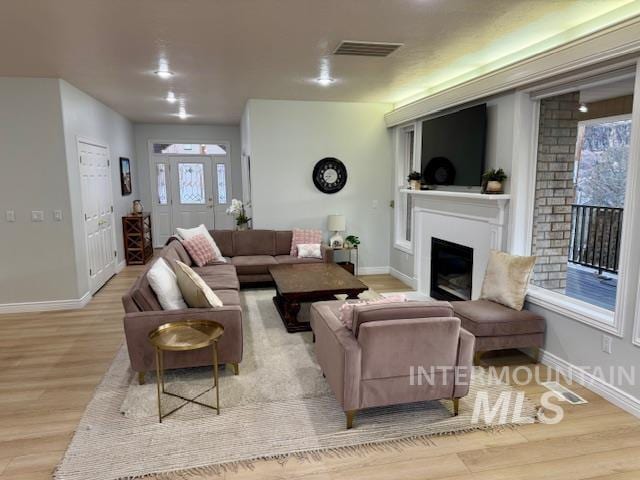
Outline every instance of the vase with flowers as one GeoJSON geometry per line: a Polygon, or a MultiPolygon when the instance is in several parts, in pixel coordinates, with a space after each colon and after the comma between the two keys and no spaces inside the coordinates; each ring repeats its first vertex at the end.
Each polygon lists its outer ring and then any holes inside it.
{"type": "Polygon", "coordinates": [[[245,206],[242,201],[233,198],[229,207],[226,211],[227,214],[231,215],[235,218],[236,226],[237,230],[248,230],[248,225],[251,219],[246,214],[245,206]]]}

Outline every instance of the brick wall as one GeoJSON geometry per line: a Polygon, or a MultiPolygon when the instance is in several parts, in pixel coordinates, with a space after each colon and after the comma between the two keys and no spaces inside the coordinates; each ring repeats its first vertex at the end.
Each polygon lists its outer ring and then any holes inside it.
{"type": "Polygon", "coordinates": [[[567,259],[571,232],[571,206],[574,201],[574,188],[573,177],[579,113],[579,93],[575,92],[541,100],[539,128],[532,251],[537,257],[532,283],[541,287],[564,293],[566,285],[567,259]]]}

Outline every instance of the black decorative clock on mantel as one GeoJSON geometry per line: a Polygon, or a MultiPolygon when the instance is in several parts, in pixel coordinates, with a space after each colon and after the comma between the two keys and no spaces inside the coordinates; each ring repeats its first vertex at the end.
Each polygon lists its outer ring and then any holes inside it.
{"type": "Polygon", "coordinates": [[[347,179],[347,170],[343,162],[334,157],[326,157],[317,162],[313,171],[313,181],[315,185],[321,192],[329,194],[337,193],[339,191],[345,186],[347,179]]]}

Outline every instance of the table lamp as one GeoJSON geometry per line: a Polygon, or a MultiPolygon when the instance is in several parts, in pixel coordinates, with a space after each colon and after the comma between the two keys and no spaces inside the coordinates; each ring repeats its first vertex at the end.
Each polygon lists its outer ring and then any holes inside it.
{"type": "Polygon", "coordinates": [[[334,235],[329,240],[331,248],[343,248],[344,242],[343,237],[338,233],[346,230],[346,224],[344,215],[328,215],[328,230],[333,231],[334,235]]]}

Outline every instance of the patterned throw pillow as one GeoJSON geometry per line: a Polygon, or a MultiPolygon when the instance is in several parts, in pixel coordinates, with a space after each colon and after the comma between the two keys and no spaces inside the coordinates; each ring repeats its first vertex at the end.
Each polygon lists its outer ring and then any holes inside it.
{"type": "Polygon", "coordinates": [[[188,229],[176,228],[176,235],[179,239],[183,240],[187,240],[197,235],[202,234],[206,238],[208,242],[211,246],[214,252],[215,257],[215,261],[221,263],[226,263],[225,259],[222,255],[220,250],[215,241],[203,223],[197,227],[188,229]]]}
{"type": "Polygon", "coordinates": [[[290,255],[296,257],[298,256],[298,248],[297,248],[299,244],[320,244],[322,241],[322,230],[306,229],[293,229],[292,242],[291,246],[290,255]]]}
{"type": "Polygon", "coordinates": [[[298,258],[313,258],[322,259],[321,244],[317,243],[318,244],[298,244],[298,258]]]}
{"type": "Polygon", "coordinates": [[[392,296],[386,297],[380,299],[368,301],[362,301],[346,302],[339,308],[339,319],[348,329],[352,330],[353,326],[354,308],[359,305],[368,305],[381,304],[405,302],[407,299],[405,295],[396,295],[392,296]]]}
{"type": "Polygon", "coordinates": [[[201,267],[216,259],[214,250],[204,235],[199,234],[182,241],[183,245],[196,265],[201,267]]]}

